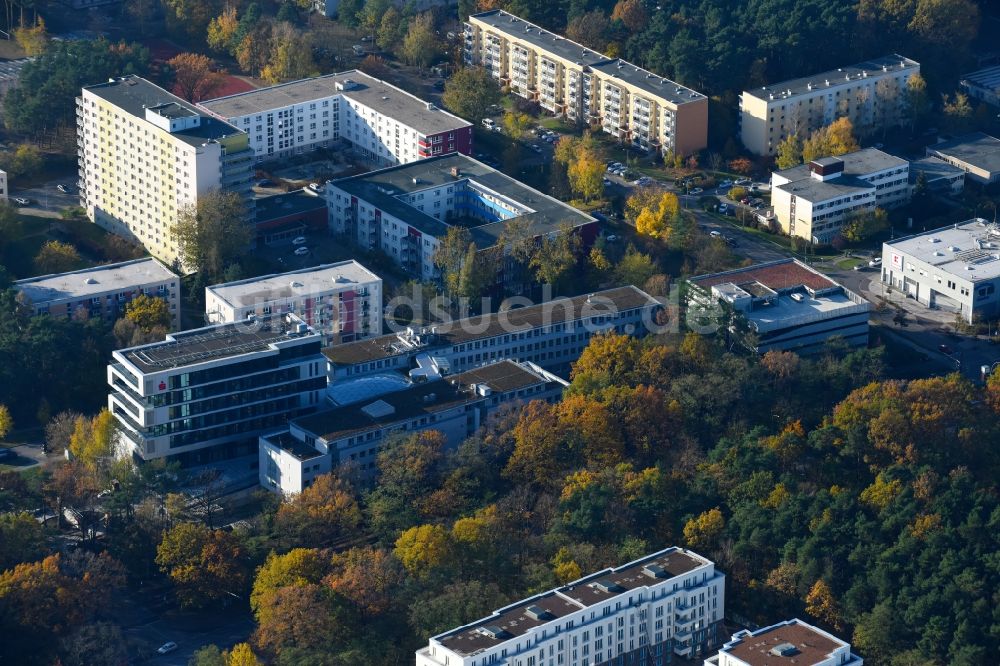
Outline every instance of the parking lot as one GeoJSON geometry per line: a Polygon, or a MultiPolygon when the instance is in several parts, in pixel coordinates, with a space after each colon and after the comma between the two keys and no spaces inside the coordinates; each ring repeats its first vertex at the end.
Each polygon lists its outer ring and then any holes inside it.
{"type": "Polygon", "coordinates": [[[68,175],[55,178],[43,184],[24,189],[12,188],[9,194],[9,199],[11,203],[29,211],[43,211],[53,214],[57,214],[63,209],[79,205],[79,198],[76,185],[77,179],[76,175],[68,175]],[[24,199],[28,201],[27,205],[18,203],[15,199],[24,199]],[[58,189],[61,184],[65,191],[58,189]]]}

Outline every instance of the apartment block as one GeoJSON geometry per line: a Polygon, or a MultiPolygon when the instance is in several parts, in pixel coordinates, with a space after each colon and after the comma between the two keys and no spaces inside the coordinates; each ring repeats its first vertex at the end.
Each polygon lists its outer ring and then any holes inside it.
{"type": "Polygon", "coordinates": [[[967,93],[970,98],[981,101],[994,107],[1000,107],[1000,66],[992,66],[961,76],[960,87],[967,93]]]}
{"type": "Polygon", "coordinates": [[[171,318],[171,330],[180,330],[180,278],[154,258],[145,258],[64,273],[48,275],[16,281],[13,285],[30,303],[36,315],[47,314],[51,316],[99,318],[111,321],[123,316],[128,303],[141,294],[166,300],[171,318]]]}
{"type": "Polygon", "coordinates": [[[771,173],[772,203],[775,216],[783,232],[819,244],[829,243],[838,235],[852,213],[880,208],[891,209],[907,204],[911,196],[908,162],[873,148],[868,148],[836,157],[818,159],[807,164],[771,173]]]}
{"type": "MultiPolygon", "coordinates": [[[[729,271],[690,278],[690,305],[708,314],[716,312],[720,328],[726,325],[718,305],[722,303],[741,314],[751,335],[743,337],[744,342],[754,353],[763,354],[769,351],[792,351],[802,354],[819,352],[831,338],[841,338],[850,346],[867,346],[871,304],[863,298],[807,265],[793,259],[785,259],[729,271]]],[[[742,335],[744,331],[732,329],[731,334],[742,335]]]]}
{"type": "Polygon", "coordinates": [[[665,666],[679,657],[690,659],[704,656],[719,642],[718,632],[724,615],[725,577],[710,560],[688,550],[671,547],[623,565],[596,572],[570,583],[505,606],[490,615],[430,638],[427,646],[416,652],[416,666],[584,666],[641,664],[651,666],[665,666]]]}
{"type": "Polygon", "coordinates": [[[858,132],[864,134],[899,125],[906,120],[908,83],[911,76],[920,72],[920,64],[903,56],[893,54],[814,75],[767,85],[743,92],[740,99],[740,133],[743,144],[751,152],[758,155],[774,155],[779,144],[790,135],[796,134],[803,139],[812,132],[842,117],[849,117],[858,132]]]}
{"type": "Polygon", "coordinates": [[[196,107],[140,77],[130,75],[84,88],[77,101],[77,131],[80,201],[90,220],[110,232],[141,244],[154,256],[170,265],[179,262],[179,246],[171,231],[183,207],[195,205],[200,197],[213,190],[239,192],[248,206],[249,223],[252,218],[253,199],[251,193],[253,155],[246,132],[203,112],[196,107]]]}
{"type": "Polygon", "coordinates": [[[793,619],[753,631],[740,630],[713,656],[704,661],[704,666],[863,666],[863,659],[852,653],[850,644],[825,631],[797,619],[793,619]]]}
{"type": "Polygon", "coordinates": [[[979,185],[992,185],[1000,182],[1000,139],[981,132],[975,132],[957,137],[951,140],[935,144],[926,148],[927,155],[936,157],[964,171],[968,180],[979,185]]]}
{"type": "Polygon", "coordinates": [[[594,335],[608,331],[642,337],[652,329],[663,306],[655,299],[633,285],[574,297],[556,299],[548,302],[420,328],[410,328],[395,334],[333,346],[322,351],[327,360],[332,392],[347,379],[408,370],[414,377],[430,372],[445,374],[463,372],[505,359],[534,363],[548,370],[563,371],[575,362],[594,335]]]}
{"type": "Polygon", "coordinates": [[[1000,315],[1000,227],[984,219],[978,218],[955,225],[883,243],[882,260],[882,282],[926,307],[957,314],[966,322],[971,323],[977,318],[988,319],[1000,315]]]}
{"type": "Polygon", "coordinates": [[[514,94],[536,102],[548,112],[602,130],[635,147],[664,154],[690,155],[707,147],[708,102],[705,95],[622,60],[601,54],[501,10],[494,10],[471,15],[464,27],[464,57],[467,64],[481,66],[514,94]]]}
{"type": "Polygon", "coordinates": [[[434,430],[443,434],[449,446],[455,446],[476,432],[489,416],[504,405],[535,400],[556,401],[569,383],[533,364],[504,360],[456,375],[422,374],[419,381],[400,380],[406,387],[372,395],[355,387],[340,391],[341,398],[350,395],[351,402],[292,421],[287,429],[261,436],[259,454],[260,483],[266,488],[286,495],[301,492],[316,476],[337,468],[357,481],[367,481],[375,475],[378,455],[394,435],[434,430]]]}
{"type": "Polygon", "coordinates": [[[356,70],[345,72],[300,80],[201,102],[200,108],[248,133],[257,161],[286,157],[333,145],[340,139],[346,140],[364,161],[380,167],[407,163],[427,157],[455,152],[472,154],[472,127],[470,123],[383,81],[356,70]]]}
{"type": "Polygon", "coordinates": [[[108,367],[109,407],[120,425],[119,452],[144,460],[167,458],[190,466],[256,453],[259,434],[285,425],[288,420],[315,410],[320,405],[327,382],[320,350],[323,337],[293,315],[226,324],[170,334],[164,341],[115,351],[108,367]]]}
{"type": "Polygon", "coordinates": [[[205,290],[206,316],[209,323],[233,323],[246,321],[250,317],[266,317],[294,314],[323,336],[323,344],[330,345],[382,335],[382,279],[357,262],[349,260],[341,262],[210,286],[205,290]]]}
{"type": "Polygon", "coordinates": [[[330,230],[369,250],[380,250],[407,271],[423,280],[435,280],[441,275],[434,263],[434,253],[452,226],[467,227],[479,251],[496,246],[509,220],[520,219],[526,223],[528,232],[536,238],[556,233],[567,224],[581,233],[587,242],[597,235],[597,221],[593,217],[524,184],[463,154],[450,154],[328,182],[326,190],[330,230]]]}

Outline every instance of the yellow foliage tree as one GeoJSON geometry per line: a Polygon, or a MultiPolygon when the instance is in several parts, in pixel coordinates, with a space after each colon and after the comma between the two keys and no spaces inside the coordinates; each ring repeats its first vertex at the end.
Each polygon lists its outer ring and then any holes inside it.
{"type": "Polygon", "coordinates": [[[89,467],[95,466],[100,459],[112,456],[115,435],[117,428],[117,421],[108,409],[104,409],[92,419],[81,416],[76,419],[73,432],[70,439],[69,449],[72,455],[89,467]]]}
{"type": "Polygon", "coordinates": [[[591,150],[584,150],[579,152],[574,160],[569,163],[567,173],[571,189],[588,201],[599,198],[603,192],[604,165],[599,159],[595,151],[591,150]]]}
{"type": "Polygon", "coordinates": [[[48,35],[44,21],[41,17],[38,17],[35,26],[30,28],[22,27],[14,30],[14,38],[28,56],[36,56],[40,55],[44,52],[48,42],[48,35]]]}
{"type": "Polygon", "coordinates": [[[13,429],[14,422],[7,405],[0,404],[0,441],[13,429]]]}
{"type": "Polygon", "coordinates": [[[573,560],[571,555],[566,547],[562,547],[557,552],[553,558],[553,571],[558,581],[563,585],[578,579],[582,576],[582,570],[579,564],[573,560]]]}
{"type": "Polygon", "coordinates": [[[839,605],[836,601],[828,584],[823,579],[818,579],[811,588],[805,599],[807,613],[838,630],[842,629],[843,625],[842,615],[839,605]]]}
{"type": "Polygon", "coordinates": [[[262,663],[247,643],[237,643],[231,650],[224,653],[224,659],[226,666],[262,666],[262,663]]]}
{"type": "Polygon", "coordinates": [[[841,155],[859,150],[860,147],[855,137],[853,124],[849,118],[843,116],[832,123],[813,132],[803,145],[802,156],[804,161],[808,162],[818,158],[841,155]]]}
{"type": "Polygon", "coordinates": [[[445,563],[450,552],[451,542],[449,532],[443,527],[439,525],[421,525],[409,529],[403,532],[395,543],[394,553],[407,571],[418,578],[425,578],[435,569],[445,563]]]}
{"type": "Polygon", "coordinates": [[[168,305],[164,299],[144,294],[140,294],[126,305],[125,316],[141,330],[147,332],[157,327],[169,328],[171,322],[171,316],[168,305]]]}
{"type": "Polygon", "coordinates": [[[902,490],[902,483],[899,479],[887,480],[883,474],[879,473],[873,483],[863,490],[860,494],[860,500],[864,503],[878,509],[884,509],[899,495],[902,490]]]}
{"type": "Polygon", "coordinates": [[[239,24],[236,7],[229,4],[219,16],[213,19],[208,26],[206,40],[210,48],[219,52],[226,52],[231,50],[234,36],[238,28],[239,24]]]}
{"type": "Polygon", "coordinates": [[[725,526],[725,521],[719,507],[704,512],[686,523],[683,529],[685,541],[691,548],[708,550],[714,547],[725,526]]]}

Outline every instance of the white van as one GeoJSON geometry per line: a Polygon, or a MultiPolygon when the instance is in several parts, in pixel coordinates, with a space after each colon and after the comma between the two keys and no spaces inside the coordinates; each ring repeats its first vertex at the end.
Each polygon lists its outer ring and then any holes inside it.
{"type": "Polygon", "coordinates": [[[482,121],[482,125],[487,129],[491,131],[495,129],[496,125],[495,121],[490,118],[484,118],[482,121]]]}

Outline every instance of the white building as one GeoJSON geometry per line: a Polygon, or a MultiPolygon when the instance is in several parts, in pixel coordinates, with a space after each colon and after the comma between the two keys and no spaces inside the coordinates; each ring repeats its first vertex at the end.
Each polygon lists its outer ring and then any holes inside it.
{"type": "Polygon", "coordinates": [[[246,132],[258,161],[284,157],[330,146],[339,139],[347,140],[363,160],[380,167],[411,162],[426,157],[456,152],[472,154],[472,127],[470,123],[383,81],[356,70],[346,72],[305,79],[200,102],[201,108],[246,132]]]}
{"type": "Polygon", "coordinates": [[[852,653],[850,644],[825,631],[797,619],[793,619],[754,631],[742,630],[735,633],[716,655],[704,660],[704,666],[863,666],[863,659],[852,653]]]}
{"type": "Polygon", "coordinates": [[[382,279],[356,261],[348,260],[279,274],[275,274],[205,287],[206,317],[209,323],[242,322],[252,315],[261,317],[293,313],[324,337],[324,344],[335,344],[382,335],[382,279]]]}
{"type": "Polygon", "coordinates": [[[743,144],[751,152],[758,155],[774,155],[779,144],[790,135],[797,134],[802,141],[812,132],[842,117],[849,118],[858,132],[865,133],[902,124],[906,120],[908,83],[911,76],[920,72],[920,65],[916,61],[894,54],[826,72],[773,84],[742,93],[740,100],[740,133],[743,144]]]}
{"type": "Polygon", "coordinates": [[[838,234],[852,213],[876,208],[890,209],[908,204],[911,194],[909,183],[909,162],[871,147],[840,156],[818,159],[807,164],[771,173],[772,205],[775,216],[783,232],[819,244],[830,243],[838,234]]]}
{"type": "Polygon", "coordinates": [[[596,572],[571,583],[510,604],[481,619],[430,638],[428,646],[416,651],[416,666],[595,666],[599,664],[639,664],[661,666],[671,663],[674,655],[689,658],[703,657],[718,643],[718,629],[724,615],[724,575],[706,558],[684,549],[668,548],[618,567],[596,572]]]}
{"type": "Polygon", "coordinates": [[[326,382],[320,336],[292,314],[267,320],[212,326],[169,335],[165,341],[115,351],[107,372],[111,393],[107,404],[119,423],[122,451],[144,460],[167,458],[189,466],[256,453],[259,434],[284,425],[289,419],[315,410],[322,400],[326,382]]]}
{"type": "Polygon", "coordinates": [[[961,194],[964,189],[965,171],[946,162],[936,157],[926,157],[911,161],[909,175],[912,197],[920,175],[924,176],[928,191],[935,194],[954,195],[961,194]]]}
{"type": "Polygon", "coordinates": [[[954,312],[971,324],[976,317],[993,318],[1000,313],[1000,228],[982,219],[974,219],[963,223],[883,243],[882,262],[882,282],[929,308],[954,312]]]}
{"type": "Polygon", "coordinates": [[[973,99],[978,100],[995,107],[1000,107],[1000,66],[992,66],[961,76],[960,87],[973,99]]]}
{"type": "Polygon", "coordinates": [[[77,130],[80,200],[90,220],[112,233],[139,243],[153,255],[171,265],[179,259],[179,246],[171,230],[184,206],[195,205],[200,196],[217,189],[241,193],[252,214],[251,184],[253,156],[246,133],[209,115],[190,104],[144,79],[131,75],[84,88],[77,102],[77,130]]]}
{"type": "Polygon", "coordinates": [[[707,147],[708,100],[705,95],[622,60],[601,54],[501,10],[494,10],[471,15],[464,28],[464,50],[466,64],[481,66],[514,94],[536,102],[547,111],[585,125],[598,124],[606,132],[638,148],[657,151],[665,155],[691,155],[707,147]]]}
{"type": "Polygon", "coordinates": [[[495,246],[509,219],[518,218],[526,222],[528,232],[536,237],[557,233],[564,223],[584,233],[596,234],[596,219],[463,154],[451,154],[328,182],[326,191],[330,231],[344,235],[363,249],[380,249],[404,269],[424,280],[433,280],[440,276],[433,254],[452,225],[457,223],[470,229],[472,240],[480,251],[495,246]]]}
{"type": "Polygon", "coordinates": [[[399,374],[400,386],[382,383],[392,389],[384,393],[368,393],[345,385],[338,394],[353,401],[292,421],[287,429],[260,436],[259,469],[261,486],[286,495],[301,492],[317,476],[338,467],[358,481],[369,480],[376,472],[378,455],[394,435],[431,430],[442,432],[449,446],[455,446],[478,430],[487,417],[503,405],[534,400],[558,400],[568,382],[532,364],[504,360],[466,372],[445,377],[435,374],[428,380],[412,381],[399,374]]]}
{"type": "Polygon", "coordinates": [[[969,180],[980,185],[991,185],[1000,182],[1000,139],[981,132],[974,132],[926,148],[927,155],[937,157],[954,166],[963,170],[969,180]]]}
{"type": "Polygon", "coordinates": [[[170,330],[180,330],[181,299],[180,294],[180,278],[154,258],[145,258],[64,273],[48,275],[16,281],[12,286],[26,297],[37,315],[45,314],[64,317],[97,317],[112,321],[124,315],[126,305],[134,298],[142,294],[163,299],[167,302],[171,319],[170,330]]]}
{"type": "Polygon", "coordinates": [[[868,341],[870,303],[814,269],[794,259],[785,259],[725,272],[689,278],[691,306],[713,315],[721,328],[733,327],[728,333],[743,336],[742,324],[735,322],[731,323],[726,310],[737,311],[752,335],[743,339],[755,352],[761,354],[771,350],[796,352],[802,354],[817,352],[832,338],[840,338],[852,346],[866,346],[868,341]]]}
{"type": "Polygon", "coordinates": [[[402,370],[420,374],[421,368],[432,364],[451,372],[462,372],[505,359],[531,362],[547,369],[562,370],[575,362],[593,335],[606,331],[641,336],[653,329],[662,307],[657,300],[634,286],[628,286],[469,318],[452,321],[421,329],[412,329],[381,337],[333,346],[322,351],[327,360],[332,390],[344,380],[369,375],[402,370]]]}

